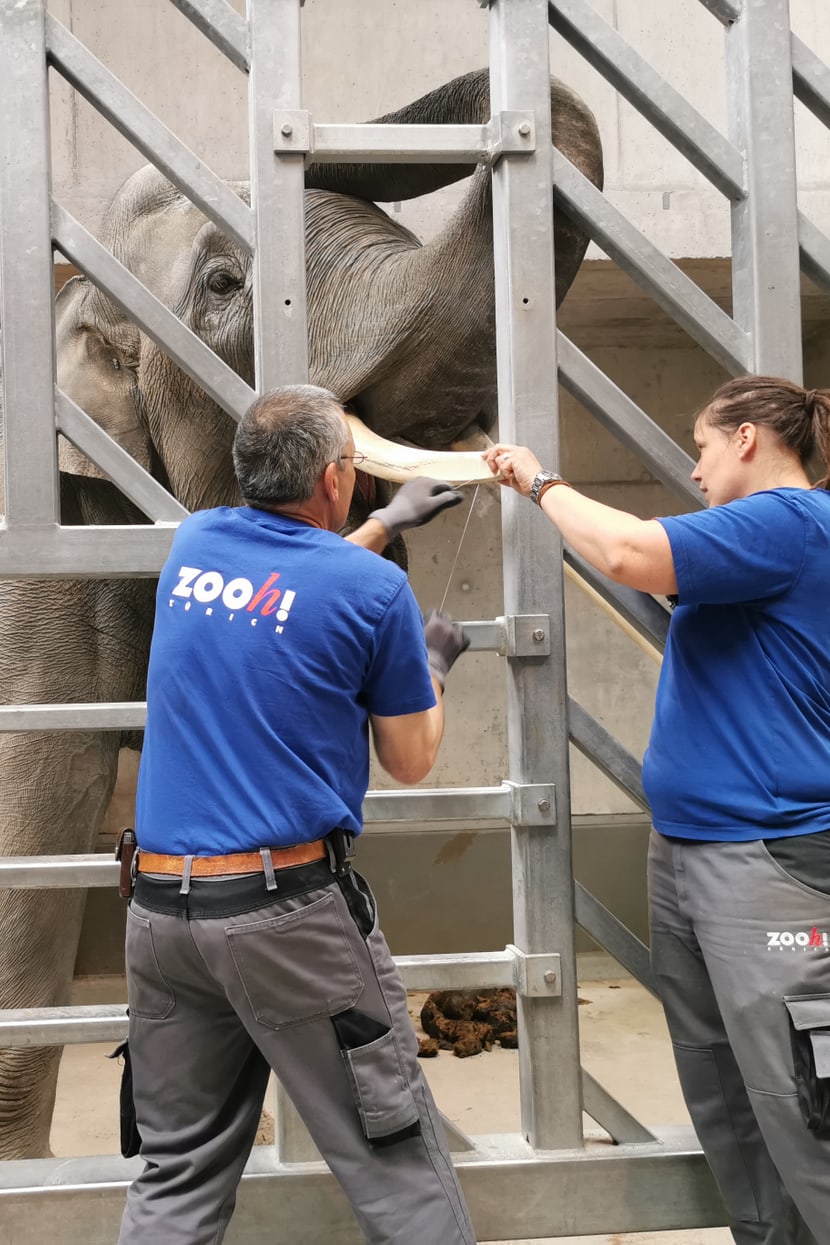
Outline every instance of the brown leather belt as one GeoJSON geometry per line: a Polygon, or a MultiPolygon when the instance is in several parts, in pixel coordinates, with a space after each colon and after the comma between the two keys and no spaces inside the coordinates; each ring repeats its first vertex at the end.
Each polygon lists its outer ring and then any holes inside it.
{"type": "MultiPolygon", "coordinates": [[[[228,874],[250,874],[263,872],[263,860],[260,851],[253,851],[222,856],[192,856],[191,861],[191,877],[214,876],[228,874]]],[[[271,848],[270,856],[275,870],[314,862],[326,856],[326,847],[323,839],[281,848],[271,848]]],[[[138,850],[138,872],[183,876],[187,857],[160,854],[138,850]]]]}

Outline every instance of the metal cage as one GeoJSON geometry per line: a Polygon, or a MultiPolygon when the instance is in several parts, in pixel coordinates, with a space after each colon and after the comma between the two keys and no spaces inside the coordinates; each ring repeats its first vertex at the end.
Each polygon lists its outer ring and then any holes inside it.
{"type": "MultiPolygon", "coordinates": [[[[493,180],[500,429],[503,439],[532,441],[557,463],[557,380],[689,505],[699,505],[686,454],[556,327],[551,216],[537,205],[564,206],[611,258],[728,371],[801,376],[800,264],[813,281],[830,291],[830,243],[797,208],[792,94],[830,125],[830,72],[790,31],[788,0],[700,0],[725,29],[730,133],[719,133],[584,0],[478,0],[491,26],[491,117],[487,126],[379,127],[318,124],[302,107],[300,70],[301,0],[249,0],[245,19],[224,0],[170,0],[249,80],[251,207],[228,188],[46,10],[46,0],[21,0],[0,10],[0,310],[2,321],[6,515],[0,533],[0,574],[6,577],[153,576],[165,558],[182,506],[55,386],[52,250],[72,261],[235,419],[256,393],[193,335],[68,213],[51,195],[47,68],[57,71],[254,260],[256,391],[307,377],[302,174],[310,150],[329,159],[487,160],[493,180]],[[548,25],[566,39],[729,200],[732,215],[734,315],[728,316],[563,157],[550,143],[548,25]],[[62,527],[59,514],[57,432],[75,443],[151,520],[137,527],[62,527]]],[[[644,809],[639,764],[567,692],[563,637],[563,567],[597,593],[658,650],[664,642],[669,616],[654,599],[606,583],[567,548],[563,560],[549,558],[551,537],[513,497],[504,510],[504,616],[468,623],[474,646],[506,657],[510,777],[497,788],[368,793],[366,820],[490,819],[511,825],[515,942],[500,954],[406,957],[398,961],[409,988],[515,985],[519,1001],[522,1134],[468,1138],[449,1129],[457,1164],[481,1240],[722,1225],[725,1215],[691,1130],[654,1131],[639,1123],[579,1066],[574,925],[578,923],[652,990],[644,945],[571,876],[568,739],[644,809]],[[607,1131],[615,1144],[583,1143],[583,1108],[607,1131]]],[[[279,1099],[276,1148],[256,1148],[247,1167],[231,1232],[234,1241],[283,1240],[358,1240],[348,1208],[285,1100],[279,1099]],[[276,1196],[287,1233],[281,1236],[271,1217],[276,1196]]],[[[0,1218],[15,1241],[109,1242],[136,1159],[28,1160],[0,1165],[0,1218]]],[[[0,1046],[31,1046],[116,1039],[127,1031],[123,1006],[0,1011],[0,1046]]],[[[0,709],[0,731],[142,727],[143,704],[11,705],[0,709]]],[[[0,887],[111,886],[116,865],[99,857],[40,857],[0,861],[0,887]]]]}

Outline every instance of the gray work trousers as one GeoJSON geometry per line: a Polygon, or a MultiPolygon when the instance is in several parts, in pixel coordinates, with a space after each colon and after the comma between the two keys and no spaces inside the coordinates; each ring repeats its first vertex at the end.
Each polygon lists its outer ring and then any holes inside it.
{"type": "MultiPolygon", "coordinates": [[[[408,1016],[405,990],[374,916],[374,904],[368,886],[354,874],[338,884],[330,874],[328,884],[297,894],[228,915],[197,916],[203,903],[222,907],[222,887],[230,897],[226,907],[239,907],[237,883],[195,880],[179,914],[155,911],[132,900],[128,916],[127,961],[130,1048],[137,1120],[146,1168],[129,1188],[119,1245],[219,1245],[235,1205],[237,1185],[255,1137],[270,1069],[276,1072],[352,1206],[365,1240],[373,1245],[474,1245],[475,1239],[452,1164],[440,1118],[417,1061],[417,1041],[408,1016]]],[[[298,869],[277,872],[277,884],[298,869]]]]}
{"type": "Polygon", "coordinates": [[[762,841],[721,843],[668,839],[653,831],[648,855],[652,964],[664,1006],[682,1089],[699,1139],[728,1210],[733,1238],[741,1245],[830,1245],[830,1131],[822,1137],[807,1127],[800,1104],[794,1052],[811,1050],[811,1038],[830,1034],[830,953],[822,935],[830,935],[830,897],[790,877],[768,853],[762,841]]]}

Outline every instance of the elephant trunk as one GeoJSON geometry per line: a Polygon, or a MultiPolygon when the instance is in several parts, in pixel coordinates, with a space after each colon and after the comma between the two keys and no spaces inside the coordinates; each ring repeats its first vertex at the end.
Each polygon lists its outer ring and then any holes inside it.
{"type": "MultiPolygon", "coordinates": [[[[324,189],[379,202],[400,201],[418,197],[470,176],[476,164],[451,164],[311,163],[306,172],[306,187],[324,189]]],[[[466,74],[426,94],[403,108],[374,119],[371,124],[421,125],[446,123],[461,124],[482,124],[489,115],[489,81],[487,69],[466,74]]]]}
{"type": "MultiPolygon", "coordinates": [[[[333,164],[311,162],[306,172],[306,187],[344,193],[375,202],[401,201],[421,196],[470,176],[476,164],[403,163],[391,165],[372,162],[333,164]]],[[[489,70],[481,69],[459,77],[400,109],[375,119],[373,124],[454,124],[481,125],[490,117],[489,70]]],[[[571,90],[555,79],[551,79],[551,112],[554,144],[598,187],[602,188],[603,176],[601,144],[596,120],[590,110],[571,90]]]]}

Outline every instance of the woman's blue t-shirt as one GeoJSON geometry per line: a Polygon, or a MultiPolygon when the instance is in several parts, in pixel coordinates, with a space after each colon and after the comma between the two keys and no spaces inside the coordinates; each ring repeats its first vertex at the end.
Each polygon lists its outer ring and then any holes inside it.
{"type": "Polygon", "coordinates": [[[435,704],[419,608],[401,569],[330,532],[269,512],[242,506],[199,512],[181,523],[159,582],[147,688],[147,721],[137,797],[137,838],[142,849],[164,853],[213,855],[317,839],[338,825],[358,834],[369,769],[368,715],[395,716],[426,710],[435,704]]]}
{"type": "Polygon", "coordinates": [[[667,835],[708,840],[751,840],[830,829],[830,494],[823,490],[780,488],[697,513],[659,520],[669,536],[678,584],[678,604],[672,617],[643,777],[655,827],[667,835]]]}

